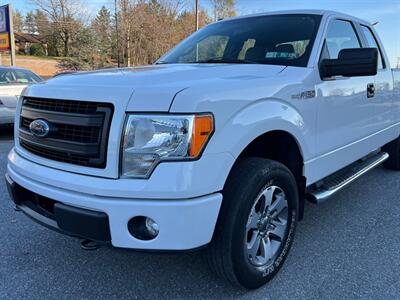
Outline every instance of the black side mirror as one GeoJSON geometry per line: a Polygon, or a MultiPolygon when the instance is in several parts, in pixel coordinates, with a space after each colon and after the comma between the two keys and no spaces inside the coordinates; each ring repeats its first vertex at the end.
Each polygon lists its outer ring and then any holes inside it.
{"type": "Polygon", "coordinates": [[[352,49],[343,49],[339,52],[338,59],[326,59],[321,62],[320,67],[320,74],[322,79],[327,78],[334,76],[354,77],[355,76],[373,76],[377,74],[378,66],[378,50],[375,48],[356,48],[352,49]]]}

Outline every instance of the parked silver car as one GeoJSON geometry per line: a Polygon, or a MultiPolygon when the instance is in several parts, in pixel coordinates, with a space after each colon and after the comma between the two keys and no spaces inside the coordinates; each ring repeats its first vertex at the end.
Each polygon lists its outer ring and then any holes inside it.
{"type": "Polygon", "coordinates": [[[7,124],[11,124],[14,122],[15,110],[19,96],[24,88],[29,85],[43,81],[42,78],[31,71],[26,69],[14,67],[0,67],[0,125],[7,124]]]}

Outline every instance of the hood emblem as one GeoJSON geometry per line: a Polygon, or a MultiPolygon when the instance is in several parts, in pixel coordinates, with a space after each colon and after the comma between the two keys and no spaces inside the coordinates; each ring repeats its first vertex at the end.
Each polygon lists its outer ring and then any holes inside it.
{"type": "Polygon", "coordinates": [[[29,129],[32,134],[37,137],[43,138],[47,136],[49,136],[48,135],[50,131],[50,126],[48,122],[42,119],[39,119],[32,121],[29,126],[29,129]]]}

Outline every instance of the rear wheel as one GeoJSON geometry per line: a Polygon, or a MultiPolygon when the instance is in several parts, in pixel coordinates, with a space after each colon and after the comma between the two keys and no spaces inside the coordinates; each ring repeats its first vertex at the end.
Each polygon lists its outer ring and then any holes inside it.
{"type": "Polygon", "coordinates": [[[383,151],[388,153],[389,154],[389,158],[384,162],[384,166],[389,169],[396,170],[400,170],[400,137],[386,145],[382,148],[383,151]]]}
{"type": "Polygon", "coordinates": [[[298,207],[298,195],[296,181],[290,171],[283,165],[274,161],[258,158],[246,158],[239,162],[230,175],[223,192],[224,197],[219,219],[214,235],[213,240],[207,250],[209,264],[216,273],[234,283],[250,289],[257,288],[266,283],[274,277],[281,267],[287,256],[293,240],[297,221],[298,207]]]}

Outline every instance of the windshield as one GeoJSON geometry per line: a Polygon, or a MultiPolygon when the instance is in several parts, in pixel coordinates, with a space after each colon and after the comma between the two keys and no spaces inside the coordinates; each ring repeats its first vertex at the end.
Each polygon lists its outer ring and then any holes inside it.
{"type": "Polygon", "coordinates": [[[321,18],[319,15],[293,14],[275,15],[261,16],[230,20],[216,23],[208,26],[189,37],[157,62],[158,64],[177,63],[251,63],[306,67],[307,65],[321,18]]]}
{"type": "Polygon", "coordinates": [[[0,84],[31,84],[36,83],[42,81],[42,79],[41,78],[30,71],[26,70],[18,69],[0,69],[0,84]]]}

